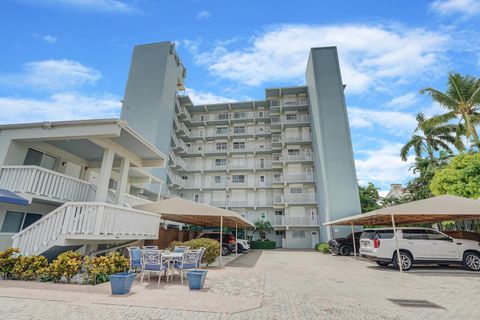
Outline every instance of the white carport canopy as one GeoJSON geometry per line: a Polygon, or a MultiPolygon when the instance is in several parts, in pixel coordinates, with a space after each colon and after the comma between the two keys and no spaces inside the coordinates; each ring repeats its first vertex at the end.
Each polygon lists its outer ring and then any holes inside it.
{"type": "MultiPolygon", "coordinates": [[[[400,256],[398,241],[396,230],[396,224],[436,223],[444,221],[469,220],[480,219],[480,201],[478,200],[449,195],[443,195],[427,199],[420,200],[376,210],[364,214],[360,214],[324,223],[325,226],[343,225],[345,226],[350,225],[352,228],[352,237],[355,255],[356,253],[355,242],[353,232],[353,226],[370,225],[393,225],[397,248],[397,256],[400,256]]],[[[402,271],[401,262],[400,265],[400,271],[402,271]]]]}
{"type": "Polygon", "coordinates": [[[220,265],[222,257],[221,250],[222,250],[223,228],[225,226],[231,227],[236,229],[236,238],[238,231],[238,227],[254,227],[254,225],[236,212],[204,204],[191,201],[178,197],[140,205],[134,207],[137,209],[149,212],[160,214],[162,219],[177,222],[207,227],[220,227],[220,265]]]}

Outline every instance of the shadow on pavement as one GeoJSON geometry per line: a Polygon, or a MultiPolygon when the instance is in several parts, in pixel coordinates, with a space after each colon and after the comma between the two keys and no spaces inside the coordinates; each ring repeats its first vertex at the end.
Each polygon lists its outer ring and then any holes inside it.
{"type": "Polygon", "coordinates": [[[249,268],[254,268],[257,263],[257,262],[263,253],[263,251],[261,250],[250,250],[248,253],[244,254],[240,257],[233,261],[227,264],[228,267],[249,268]]]}

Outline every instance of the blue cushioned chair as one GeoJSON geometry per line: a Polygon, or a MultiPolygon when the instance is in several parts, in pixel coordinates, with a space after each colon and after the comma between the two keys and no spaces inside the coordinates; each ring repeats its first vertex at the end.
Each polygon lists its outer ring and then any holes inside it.
{"type": "Polygon", "coordinates": [[[182,259],[174,262],[173,269],[179,272],[181,278],[181,282],[183,285],[183,280],[184,276],[188,270],[192,270],[197,269],[198,264],[198,260],[200,251],[198,250],[186,250],[183,255],[182,259]]]}
{"type": "Polygon", "coordinates": [[[142,266],[141,262],[142,256],[142,252],[140,248],[138,247],[127,247],[128,251],[130,260],[130,265],[129,272],[135,271],[137,268],[141,268],[142,266]]]}
{"type": "MultiPolygon", "coordinates": [[[[158,273],[159,277],[157,287],[160,283],[162,273],[165,273],[168,268],[168,260],[165,256],[161,250],[144,250],[142,256],[142,272],[140,285],[143,281],[144,275],[147,274],[150,280],[150,273],[158,273]]],[[[168,282],[168,277],[167,280],[168,282]]]]}
{"type": "Polygon", "coordinates": [[[177,253],[184,253],[187,249],[188,251],[190,247],[186,246],[175,246],[174,251],[172,252],[177,253]]]}

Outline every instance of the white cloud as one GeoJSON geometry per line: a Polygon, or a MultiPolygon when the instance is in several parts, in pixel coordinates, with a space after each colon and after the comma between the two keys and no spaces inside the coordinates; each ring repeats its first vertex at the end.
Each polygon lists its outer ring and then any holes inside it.
{"type": "Polygon", "coordinates": [[[209,11],[205,10],[202,10],[204,11],[200,11],[197,15],[196,18],[200,20],[203,19],[209,19],[211,17],[211,13],[209,11]]]}
{"type": "Polygon", "coordinates": [[[467,18],[475,15],[480,14],[480,1],[476,0],[438,0],[431,3],[431,9],[440,15],[444,15],[459,14],[467,18]]]}
{"type": "Polygon", "coordinates": [[[393,135],[402,136],[409,134],[417,127],[417,123],[413,114],[394,111],[379,111],[355,107],[349,107],[348,109],[349,123],[351,128],[374,129],[380,132],[379,127],[383,128],[393,135]]]}
{"type": "Polygon", "coordinates": [[[34,33],[33,36],[34,38],[39,39],[49,44],[53,44],[57,42],[58,40],[58,38],[52,35],[47,34],[45,35],[40,34],[36,33],[34,33]]]}
{"type": "Polygon", "coordinates": [[[423,29],[408,29],[398,26],[394,27],[346,24],[326,26],[304,25],[280,25],[254,37],[247,47],[231,50],[226,46],[218,45],[210,51],[202,52],[196,56],[197,63],[205,66],[214,75],[254,86],[260,85],[268,81],[276,81],[303,82],[309,48],[323,46],[338,46],[343,78],[350,92],[362,92],[370,88],[384,85],[383,81],[387,79],[397,81],[411,80],[424,72],[444,68],[443,55],[448,46],[449,38],[446,34],[427,31],[423,29]]]}
{"type": "Polygon", "coordinates": [[[0,124],[11,123],[34,122],[42,121],[67,120],[99,118],[118,118],[120,112],[121,104],[118,98],[112,95],[96,96],[89,96],[77,93],[66,92],[51,95],[46,99],[19,98],[7,97],[0,97],[0,124]]]}
{"type": "Polygon", "coordinates": [[[405,109],[415,105],[417,103],[417,99],[418,97],[416,93],[412,92],[410,92],[393,98],[392,100],[387,103],[387,106],[392,107],[396,109],[405,109]]]}
{"type": "Polygon", "coordinates": [[[101,76],[100,72],[92,68],[83,65],[77,61],[62,59],[64,60],[48,60],[25,63],[23,72],[12,74],[0,74],[0,84],[18,87],[30,87],[35,90],[58,90],[79,87],[83,85],[92,84],[96,83],[101,76]]]}
{"type": "MultiPolygon", "coordinates": [[[[69,6],[80,9],[85,10],[95,11],[114,12],[118,12],[129,13],[138,11],[139,10],[127,1],[119,0],[44,0],[43,4],[54,6],[59,5],[69,6]]],[[[26,0],[32,2],[36,4],[36,2],[30,0],[26,0]]]]}
{"type": "Polygon", "coordinates": [[[210,104],[221,103],[230,102],[234,102],[235,100],[233,99],[217,95],[214,94],[209,92],[198,91],[187,87],[186,92],[194,104],[195,105],[210,104]]]}
{"type": "Polygon", "coordinates": [[[355,162],[359,183],[364,184],[368,182],[373,182],[380,185],[386,186],[396,182],[401,183],[412,177],[412,175],[408,170],[414,161],[414,157],[410,156],[406,162],[402,161],[399,155],[399,151],[403,145],[399,143],[391,143],[389,144],[385,144],[378,149],[369,150],[360,152],[359,153],[367,156],[363,159],[357,159],[355,162]]]}

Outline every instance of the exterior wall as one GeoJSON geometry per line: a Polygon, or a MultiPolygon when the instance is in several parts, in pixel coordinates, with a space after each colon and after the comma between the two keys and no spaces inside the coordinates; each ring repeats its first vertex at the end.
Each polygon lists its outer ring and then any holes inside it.
{"type": "MultiPolygon", "coordinates": [[[[315,48],[311,50],[307,67],[306,76],[310,98],[315,160],[317,176],[317,191],[319,199],[319,208],[324,222],[360,213],[360,206],[352,146],[342,82],[338,60],[337,50],[334,46],[327,48],[315,48]]],[[[347,228],[336,227],[333,232],[329,232],[322,226],[321,239],[324,241],[331,237],[340,237],[349,232],[347,228]]]]}
{"type": "MultiPolygon", "coordinates": [[[[54,210],[57,206],[40,203],[32,202],[27,207],[14,205],[4,204],[0,204],[0,231],[3,224],[5,216],[7,211],[12,211],[33,213],[46,214],[54,210]]],[[[11,246],[13,242],[11,237],[16,233],[6,233],[0,232],[0,251],[5,249],[11,246]]]]}

